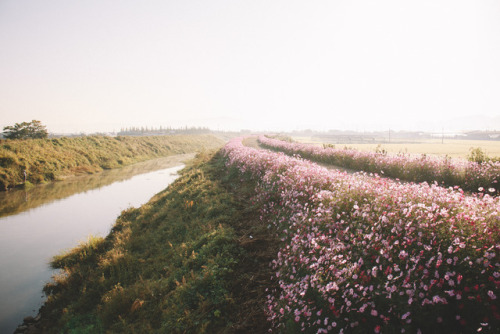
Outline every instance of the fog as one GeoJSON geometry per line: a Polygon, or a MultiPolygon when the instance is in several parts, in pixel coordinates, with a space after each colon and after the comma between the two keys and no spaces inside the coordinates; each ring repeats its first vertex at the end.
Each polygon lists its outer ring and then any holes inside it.
{"type": "Polygon", "coordinates": [[[246,129],[272,131],[309,129],[396,130],[452,131],[467,129],[500,129],[500,2],[493,0],[452,1],[448,0],[396,1],[238,1],[97,1],[71,2],[59,0],[49,2],[4,0],[0,4],[0,127],[34,119],[41,120],[51,132],[117,131],[128,126],[206,126],[218,131],[246,129]]]}

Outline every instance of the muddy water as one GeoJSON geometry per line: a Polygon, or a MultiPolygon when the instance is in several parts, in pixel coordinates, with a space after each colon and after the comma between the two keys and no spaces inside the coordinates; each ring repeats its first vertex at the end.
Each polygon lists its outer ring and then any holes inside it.
{"type": "Polygon", "coordinates": [[[120,169],[35,187],[28,190],[17,190],[0,193],[0,230],[0,333],[12,333],[25,316],[36,314],[44,299],[42,288],[54,273],[47,264],[53,256],[86,240],[89,235],[106,237],[120,212],[132,206],[137,207],[148,201],[152,196],[165,188],[178,177],[177,172],[184,166],[180,163],[193,155],[182,155],[138,164],[120,169]]]}

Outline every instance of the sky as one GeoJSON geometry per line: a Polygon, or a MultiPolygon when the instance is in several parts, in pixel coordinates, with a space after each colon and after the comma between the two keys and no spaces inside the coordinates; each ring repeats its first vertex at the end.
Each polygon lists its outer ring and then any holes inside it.
{"type": "Polygon", "coordinates": [[[500,0],[313,0],[309,1],[273,0],[224,1],[220,0],[80,1],[54,0],[0,0],[0,127],[34,119],[42,121],[52,133],[113,131],[132,126],[207,126],[215,130],[249,130],[270,131],[349,129],[361,131],[384,130],[454,131],[474,128],[500,131],[500,0]]]}

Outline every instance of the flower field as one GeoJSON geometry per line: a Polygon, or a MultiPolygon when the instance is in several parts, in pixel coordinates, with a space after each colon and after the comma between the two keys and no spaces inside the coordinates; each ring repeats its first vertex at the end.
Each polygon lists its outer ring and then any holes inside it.
{"type": "MultiPolygon", "coordinates": [[[[279,153],[242,146],[241,138],[230,141],[223,149],[229,170],[240,175],[240,181],[255,184],[254,201],[262,206],[261,217],[281,238],[280,250],[271,264],[277,288],[269,292],[267,309],[273,332],[337,333],[447,333],[494,332],[500,328],[500,235],[500,198],[484,194],[468,197],[461,189],[443,188],[433,184],[403,184],[384,178],[328,170],[309,161],[279,153]]],[[[263,143],[284,149],[288,147],[296,154],[309,147],[296,144],[280,143],[260,137],[263,143]]],[[[319,157],[330,151],[310,147],[310,155],[319,157]]],[[[433,165],[424,164],[429,171],[433,165]]]]}
{"type": "Polygon", "coordinates": [[[282,151],[290,155],[297,154],[305,158],[318,162],[331,164],[359,171],[381,174],[390,177],[413,182],[426,182],[430,183],[437,182],[441,185],[448,186],[457,186],[466,191],[488,193],[492,195],[498,195],[500,191],[500,162],[488,162],[480,163],[459,159],[442,158],[423,155],[390,155],[374,152],[363,152],[351,149],[338,149],[331,147],[321,147],[312,145],[282,141],[264,136],[259,136],[259,142],[265,147],[282,151]]]}

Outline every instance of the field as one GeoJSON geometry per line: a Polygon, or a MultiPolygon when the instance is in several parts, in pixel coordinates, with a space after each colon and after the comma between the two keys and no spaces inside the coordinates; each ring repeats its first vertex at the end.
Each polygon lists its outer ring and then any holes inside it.
{"type": "MultiPolygon", "coordinates": [[[[417,141],[398,141],[394,140],[390,143],[374,144],[336,144],[337,149],[347,147],[362,151],[373,152],[378,149],[382,149],[393,154],[401,153],[410,154],[423,154],[441,156],[448,156],[454,158],[461,158],[465,159],[469,154],[471,148],[481,148],[489,157],[500,157],[500,141],[470,140],[454,140],[445,138],[444,143],[439,139],[432,139],[417,141]]],[[[299,142],[321,145],[328,142],[321,142],[309,137],[293,137],[293,139],[299,142]]]]}
{"type": "Polygon", "coordinates": [[[325,169],[306,160],[243,146],[236,139],[225,146],[224,151],[228,158],[228,167],[238,170],[242,179],[256,182],[256,201],[262,205],[261,219],[275,228],[277,235],[281,237],[280,249],[272,264],[275,271],[274,280],[279,286],[268,295],[268,316],[272,329],[281,333],[326,333],[331,332],[382,333],[445,333],[494,332],[500,324],[500,314],[497,301],[500,285],[499,198],[488,196],[467,196],[460,190],[448,189],[435,185],[402,183],[363,174],[349,174],[325,169]]]}
{"type": "Polygon", "coordinates": [[[143,207],[122,212],[109,236],[104,239],[97,238],[53,259],[52,266],[63,270],[45,290],[49,297],[41,311],[45,332],[104,333],[140,332],[163,333],[439,333],[495,333],[500,326],[500,198],[484,194],[468,195],[458,188],[445,188],[435,184],[402,183],[374,175],[328,170],[306,159],[260,148],[254,140],[237,138],[230,141],[216,155],[203,155],[183,172],[179,180],[153,198],[143,207]]]}

